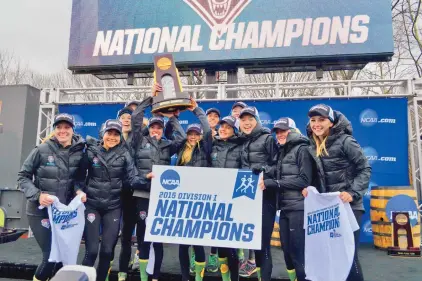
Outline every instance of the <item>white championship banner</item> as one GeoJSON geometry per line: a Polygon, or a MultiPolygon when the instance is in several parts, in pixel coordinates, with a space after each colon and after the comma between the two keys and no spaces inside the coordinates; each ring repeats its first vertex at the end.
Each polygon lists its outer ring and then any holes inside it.
{"type": "Polygon", "coordinates": [[[149,209],[146,225],[145,241],[159,242],[177,244],[211,246],[232,248],[261,249],[262,199],[262,191],[257,187],[259,176],[253,174],[249,171],[233,169],[162,166],[154,166],[152,171],[155,177],[152,181],[149,209]]]}

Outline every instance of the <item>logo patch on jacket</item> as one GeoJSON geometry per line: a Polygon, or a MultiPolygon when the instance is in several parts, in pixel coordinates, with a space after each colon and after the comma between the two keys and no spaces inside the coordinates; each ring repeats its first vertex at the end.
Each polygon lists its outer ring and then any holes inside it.
{"type": "Polygon", "coordinates": [[[49,229],[50,227],[50,223],[49,219],[42,219],[41,221],[41,225],[46,228],[49,229]]]}
{"type": "Polygon", "coordinates": [[[100,163],[99,159],[96,157],[94,157],[93,159],[93,163],[92,166],[96,168],[97,168],[101,166],[100,163]]]}
{"type": "Polygon", "coordinates": [[[141,211],[139,214],[140,218],[143,220],[145,220],[147,216],[147,213],[145,211],[141,211]]]}
{"type": "Polygon", "coordinates": [[[95,221],[96,218],[94,213],[90,213],[87,215],[87,219],[90,223],[94,223],[92,222],[95,221]]]}
{"type": "Polygon", "coordinates": [[[150,143],[146,143],[145,147],[146,149],[150,149],[151,148],[151,144],[150,143]]]}
{"type": "Polygon", "coordinates": [[[50,166],[55,166],[55,161],[54,157],[50,155],[51,156],[48,156],[47,160],[47,164],[45,165],[50,166]]]}
{"type": "Polygon", "coordinates": [[[217,152],[213,153],[212,153],[211,157],[213,161],[217,160],[218,154],[217,152]]]}

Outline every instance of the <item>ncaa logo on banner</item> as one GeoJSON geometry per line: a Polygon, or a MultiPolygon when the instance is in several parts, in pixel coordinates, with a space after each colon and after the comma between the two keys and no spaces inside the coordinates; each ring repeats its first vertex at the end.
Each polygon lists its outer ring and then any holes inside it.
{"type": "Polygon", "coordinates": [[[410,196],[401,194],[402,195],[397,195],[393,197],[387,202],[386,209],[386,214],[389,221],[392,221],[392,213],[395,212],[408,212],[411,226],[415,226],[417,223],[419,211],[414,199],[410,196]]]}
{"type": "Polygon", "coordinates": [[[180,175],[174,170],[169,169],[162,173],[161,177],[160,178],[160,182],[163,188],[167,190],[173,190],[179,187],[180,185],[180,175]]]}
{"type": "Polygon", "coordinates": [[[367,236],[372,236],[372,225],[370,220],[369,220],[365,222],[363,226],[363,233],[367,236]]]}
{"type": "Polygon", "coordinates": [[[363,126],[367,127],[371,127],[378,123],[389,124],[394,124],[396,123],[396,119],[387,118],[383,118],[379,119],[377,112],[371,109],[366,109],[362,111],[359,117],[360,122],[363,126]]]}
{"type": "Polygon", "coordinates": [[[253,200],[255,200],[255,198],[257,187],[259,176],[254,174],[250,171],[239,171],[237,175],[232,198],[233,199],[244,196],[249,198],[253,200]]]}

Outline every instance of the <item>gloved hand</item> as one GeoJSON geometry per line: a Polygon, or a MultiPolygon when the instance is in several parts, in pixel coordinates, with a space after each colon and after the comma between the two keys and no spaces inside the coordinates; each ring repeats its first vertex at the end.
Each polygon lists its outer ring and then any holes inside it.
{"type": "Polygon", "coordinates": [[[256,167],[252,167],[252,169],[251,169],[253,174],[258,175],[262,172],[264,171],[264,167],[254,166],[256,167]]]}

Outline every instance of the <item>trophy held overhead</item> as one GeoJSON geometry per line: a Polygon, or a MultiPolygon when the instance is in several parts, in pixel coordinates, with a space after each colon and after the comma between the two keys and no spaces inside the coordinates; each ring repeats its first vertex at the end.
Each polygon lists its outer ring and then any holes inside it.
{"type": "Polygon", "coordinates": [[[160,84],[162,87],[163,91],[158,93],[153,98],[152,108],[151,113],[170,113],[178,110],[182,111],[191,106],[190,96],[188,93],[184,93],[182,87],[178,71],[175,64],[172,54],[165,54],[154,57],[154,82],[160,84]]]}

